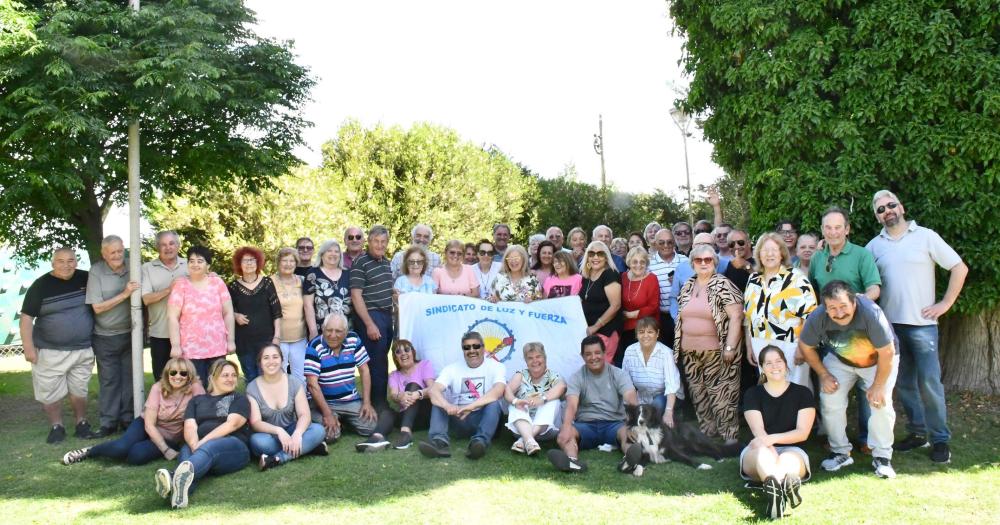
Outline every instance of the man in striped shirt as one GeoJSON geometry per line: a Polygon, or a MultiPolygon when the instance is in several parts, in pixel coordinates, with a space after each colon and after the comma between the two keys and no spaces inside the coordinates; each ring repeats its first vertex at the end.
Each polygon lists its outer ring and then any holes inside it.
{"type": "Polygon", "coordinates": [[[655,275],[659,283],[660,296],[660,342],[669,347],[673,346],[674,330],[674,320],[671,314],[671,306],[676,307],[677,296],[672,292],[672,285],[678,265],[683,264],[688,264],[688,258],[684,255],[676,252],[674,236],[671,230],[665,228],[659,230],[655,235],[653,243],[650,247],[653,252],[649,266],[649,271],[655,275]]]}
{"type": "Polygon", "coordinates": [[[341,435],[341,417],[362,436],[368,436],[375,430],[376,414],[371,402],[371,379],[368,365],[369,357],[357,334],[347,331],[347,318],[341,313],[333,313],[326,318],[323,325],[323,336],[312,341],[307,349],[304,364],[304,373],[308,386],[308,392],[314,404],[312,418],[314,422],[323,424],[326,429],[328,440],[336,440],[341,435]],[[361,373],[361,393],[356,389],[355,370],[361,373]]]}
{"type": "Polygon", "coordinates": [[[388,378],[388,356],[389,346],[394,337],[393,322],[393,280],[389,261],[386,254],[389,237],[387,228],[381,225],[375,225],[369,230],[367,252],[355,260],[352,266],[350,277],[351,300],[355,318],[353,325],[358,332],[363,346],[367,351],[371,359],[371,398],[374,406],[385,407],[388,378]]]}

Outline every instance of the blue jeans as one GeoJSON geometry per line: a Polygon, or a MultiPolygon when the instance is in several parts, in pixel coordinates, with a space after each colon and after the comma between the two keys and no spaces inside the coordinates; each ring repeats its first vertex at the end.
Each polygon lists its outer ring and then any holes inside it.
{"type": "MultiPolygon", "coordinates": [[[[157,447],[149,438],[145,430],[143,417],[134,419],[121,436],[117,439],[101,443],[92,447],[89,453],[89,457],[103,457],[126,461],[130,465],[142,465],[158,459],[162,459],[163,455],[157,447]]],[[[177,449],[178,443],[166,440],[167,445],[177,449]]]]}
{"type": "Polygon", "coordinates": [[[219,356],[205,359],[190,359],[203,386],[206,390],[208,386],[209,371],[212,364],[216,361],[225,359],[225,356],[219,356]]]}
{"type": "Polygon", "coordinates": [[[919,326],[900,324],[892,324],[900,343],[900,365],[896,389],[908,420],[907,428],[909,432],[926,436],[931,443],[947,443],[950,439],[950,431],[947,425],[947,412],[938,351],[938,325],[919,326]]]}
{"type": "MultiPolygon", "coordinates": [[[[276,456],[282,464],[294,458],[282,450],[281,443],[275,434],[259,433],[253,433],[250,439],[250,451],[255,458],[263,454],[276,456]]],[[[321,424],[311,423],[302,435],[301,452],[300,457],[306,455],[318,446],[325,438],[325,429],[321,424]]],[[[290,435],[295,431],[296,424],[294,423],[283,429],[290,435]]]]}
{"type": "Polygon", "coordinates": [[[430,426],[428,434],[429,440],[449,443],[448,433],[452,424],[457,437],[471,436],[473,440],[481,440],[488,446],[491,442],[493,436],[496,432],[501,413],[499,401],[494,401],[471,413],[463,419],[448,415],[441,407],[432,406],[430,426]]]}
{"type": "Polygon", "coordinates": [[[193,493],[198,480],[207,474],[222,475],[238,471],[245,467],[249,462],[249,451],[246,445],[239,439],[230,435],[210,440],[202,444],[193,454],[188,445],[184,445],[179,453],[178,462],[190,461],[194,467],[195,479],[190,488],[189,493],[193,493]]]}
{"type": "Polygon", "coordinates": [[[605,443],[610,444],[614,446],[618,446],[618,431],[625,423],[621,421],[574,421],[573,424],[579,435],[579,439],[578,446],[580,450],[594,449],[605,443]]]}
{"type": "Polygon", "coordinates": [[[382,338],[376,341],[369,340],[366,327],[360,317],[355,317],[354,324],[355,330],[362,342],[369,356],[370,360],[368,364],[371,378],[371,402],[374,407],[381,408],[386,405],[386,399],[388,383],[388,356],[389,346],[394,337],[392,311],[367,310],[372,321],[378,328],[382,338]]]}

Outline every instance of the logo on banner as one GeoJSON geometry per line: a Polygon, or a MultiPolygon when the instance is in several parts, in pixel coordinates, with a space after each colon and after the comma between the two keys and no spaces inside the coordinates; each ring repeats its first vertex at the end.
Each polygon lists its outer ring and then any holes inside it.
{"type": "Polygon", "coordinates": [[[514,351],[515,338],[513,333],[508,326],[495,320],[486,318],[474,322],[468,329],[469,332],[474,331],[482,335],[485,347],[485,357],[493,359],[501,363],[510,360],[514,351]]]}

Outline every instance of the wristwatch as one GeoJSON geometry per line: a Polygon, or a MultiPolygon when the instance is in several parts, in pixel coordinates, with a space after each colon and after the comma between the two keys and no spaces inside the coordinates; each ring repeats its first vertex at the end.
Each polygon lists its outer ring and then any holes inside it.
{"type": "Polygon", "coordinates": [[[732,346],[727,344],[724,348],[724,352],[729,352],[734,350],[732,346]]]}

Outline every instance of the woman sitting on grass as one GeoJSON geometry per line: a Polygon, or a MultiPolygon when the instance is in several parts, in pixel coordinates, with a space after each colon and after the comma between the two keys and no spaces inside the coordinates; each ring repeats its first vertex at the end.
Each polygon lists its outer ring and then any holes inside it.
{"type": "Polygon", "coordinates": [[[815,416],[815,399],[809,388],[788,381],[789,367],[784,353],[777,346],[767,345],[759,352],[758,361],[763,369],[766,382],[746,391],[743,403],[743,414],[755,438],[740,453],[741,477],[745,480],[762,483],[767,503],[767,513],[772,519],[783,517],[786,503],[795,508],[800,504],[799,486],[811,476],[808,456],[799,446],[808,438],[815,416]]]}
{"type": "Polygon", "coordinates": [[[247,386],[247,394],[250,399],[250,426],[255,432],[250,438],[250,448],[253,458],[259,458],[259,466],[262,471],[280,465],[309,453],[327,455],[324,426],[311,422],[311,413],[306,395],[304,382],[293,376],[286,374],[282,366],[284,357],[279,346],[271,344],[266,346],[259,352],[257,362],[261,375],[247,386]]]}
{"type": "Polygon", "coordinates": [[[382,409],[379,415],[376,429],[369,439],[356,445],[357,452],[375,452],[391,446],[387,438],[398,421],[400,428],[400,435],[392,444],[393,448],[406,450],[412,443],[412,433],[415,426],[426,428],[429,424],[431,408],[428,389],[433,385],[436,375],[432,362],[419,360],[412,343],[405,339],[398,339],[395,344],[392,355],[396,370],[388,376],[389,400],[395,403],[399,410],[388,407],[382,409]]]}
{"type": "Polygon", "coordinates": [[[142,465],[160,458],[171,460],[177,457],[183,438],[184,413],[189,402],[194,397],[205,393],[191,361],[184,358],[172,358],[167,361],[161,379],[152,386],[145,404],[143,417],[135,418],[119,439],[68,452],[63,456],[62,463],[68,465],[90,458],[103,457],[125,462],[130,465],[142,465]]]}
{"type": "Polygon", "coordinates": [[[559,431],[555,421],[559,411],[560,400],[566,390],[566,384],[557,373],[548,368],[544,346],[539,342],[529,342],[523,346],[523,355],[527,367],[515,373],[506,387],[504,395],[509,404],[507,428],[520,436],[512,447],[512,451],[533,456],[541,450],[537,439],[546,437],[550,439],[555,437],[559,431]]]}
{"type": "Polygon", "coordinates": [[[218,360],[212,364],[209,373],[209,385],[208,394],[194,397],[186,407],[184,423],[184,439],[186,443],[181,449],[179,456],[180,463],[172,474],[167,469],[160,469],[155,473],[156,491],[163,498],[171,497],[172,508],[187,508],[190,493],[194,490],[196,481],[208,474],[221,475],[239,471],[249,463],[248,444],[250,433],[247,423],[250,416],[250,403],[246,395],[234,391],[240,377],[237,366],[229,360],[218,360]]]}

